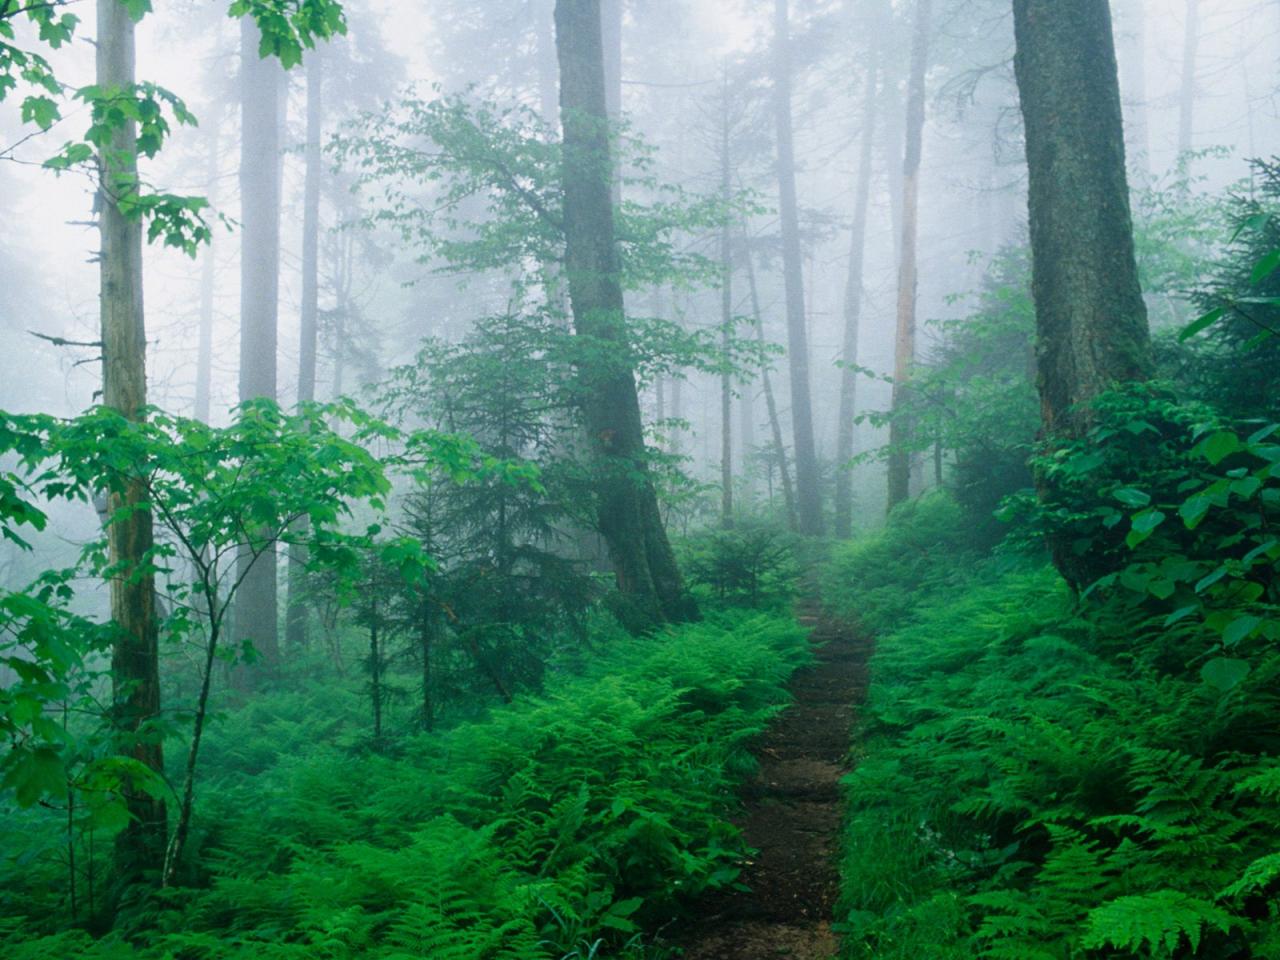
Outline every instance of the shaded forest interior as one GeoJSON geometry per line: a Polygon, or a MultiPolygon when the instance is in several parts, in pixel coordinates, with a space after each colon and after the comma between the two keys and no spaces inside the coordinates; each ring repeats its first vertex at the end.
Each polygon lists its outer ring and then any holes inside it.
{"type": "Polygon", "coordinates": [[[131,0],[0,0],[0,600],[0,956],[7,960],[758,960],[1280,959],[1280,1],[1255,0],[234,0],[198,6],[131,0]]]}

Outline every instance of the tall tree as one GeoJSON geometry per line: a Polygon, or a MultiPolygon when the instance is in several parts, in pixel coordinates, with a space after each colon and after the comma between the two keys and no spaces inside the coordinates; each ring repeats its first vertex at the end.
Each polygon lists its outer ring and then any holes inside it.
{"type": "MultiPolygon", "coordinates": [[[[730,349],[733,328],[732,241],[730,220],[726,217],[720,227],[722,364],[721,377],[721,525],[726,529],[732,529],[734,521],[732,451],[732,375],[730,349]]],[[[722,200],[727,209],[732,199],[732,180],[730,94],[728,71],[725,67],[722,90],[722,111],[719,150],[722,200]]]]}
{"type": "Polygon", "coordinates": [[[667,620],[683,620],[697,613],[686,591],[664,528],[647,460],[639,401],[628,341],[612,196],[613,166],[607,111],[599,0],[558,0],[555,13],[563,136],[563,179],[566,276],[575,331],[583,344],[578,369],[584,417],[595,457],[598,524],[607,544],[620,591],[633,604],[633,627],[642,628],[667,620]]]}
{"type": "Polygon", "coordinates": [[[1078,437],[1088,428],[1092,398],[1121,381],[1145,378],[1151,369],[1147,315],[1136,268],[1124,149],[1124,138],[1110,10],[1107,0],[1014,0],[1016,48],[1015,69],[1025,126],[1029,182],[1030,235],[1033,259],[1032,289],[1037,319],[1037,363],[1044,429],[1049,436],[1078,437]]]}
{"type": "MultiPolygon", "coordinates": [[[[161,775],[163,771],[162,740],[153,727],[161,711],[155,578],[148,565],[153,542],[153,521],[143,480],[138,477],[110,495],[108,541],[111,567],[117,571],[110,581],[110,608],[116,631],[112,649],[112,717],[118,750],[161,775]]],[[[120,209],[137,190],[137,124],[127,119],[113,129],[108,143],[100,150],[99,224],[100,230],[100,314],[103,351],[103,404],[133,421],[142,418],[147,401],[141,221],[120,209]]],[[[162,800],[129,788],[124,796],[131,820],[116,838],[116,868],[119,882],[131,883],[162,866],[166,837],[166,809],[162,800]]],[[[127,98],[135,83],[135,27],[127,6],[117,0],[99,0],[97,9],[96,80],[100,89],[122,91],[127,98]]]]}
{"type": "Polygon", "coordinates": [[[864,80],[859,168],[854,194],[855,207],[850,236],[850,256],[844,298],[844,330],[836,445],[836,485],[834,495],[834,534],[846,539],[852,536],[852,472],[848,465],[854,454],[854,419],[856,411],[857,364],[863,289],[863,278],[873,156],[877,118],[878,88],[882,47],[878,42],[874,53],[870,56],[864,80]]]}
{"type": "MultiPolygon", "coordinates": [[[[200,306],[194,414],[195,419],[208,423],[210,418],[212,385],[212,349],[217,266],[214,245],[211,240],[202,252],[200,306]]],[[[209,130],[206,178],[207,182],[207,198],[212,205],[215,201],[220,172],[220,108],[215,103],[209,111],[212,122],[209,130]]]]}
{"type": "Polygon", "coordinates": [[[906,114],[906,131],[903,170],[903,201],[899,261],[892,408],[894,415],[891,421],[888,469],[888,509],[908,499],[910,489],[911,457],[908,447],[912,431],[904,412],[907,402],[911,369],[915,359],[916,317],[918,273],[917,255],[919,184],[925,117],[925,86],[928,63],[933,0],[916,0],[906,114]]]}
{"type": "MultiPolygon", "coordinates": [[[[768,368],[762,368],[761,380],[775,457],[778,465],[788,528],[793,531],[798,529],[794,490],[791,477],[790,466],[780,418],[768,368]]],[[[749,288],[756,338],[762,351],[766,344],[762,312],[752,252],[747,247],[745,255],[749,288]]]]}
{"type": "MultiPolygon", "coordinates": [[[[322,52],[317,49],[306,54],[306,79],[307,99],[303,219],[302,230],[302,260],[299,361],[297,399],[299,404],[315,401],[318,335],[320,182],[323,171],[321,158],[323,75],[322,52]]],[[[293,546],[289,554],[286,612],[286,644],[292,650],[306,645],[308,613],[304,600],[306,559],[303,547],[293,546]]]]}
{"type": "Polygon", "coordinates": [[[804,534],[818,536],[824,530],[811,404],[806,310],[795,176],[792,111],[792,62],[788,0],[775,0],[774,47],[774,105],[784,279],[788,335],[788,350],[796,474],[796,495],[799,531],[804,534]]]}
{"type": "Polygon", "coordinates": [[[1184,19],[1184,29],[1179,100],[1178,150],[1183,155],[1194,148],[1194,110],[1196,95],[1196,79],[1200,33],[1200,11],[1199,0],[1186,0],[1184,19]]]}
{"type": "MultiPolygon", "coordinates": [[[[241,160],[240,173],[242,236],[241,275],[241,322],[239,394],[241,403],[260,398],[276,399],[280,188],[280,67],[276,61],[260,56],[261,34],[256,23],[249,16],[241,19],[241,160]]],[[[276,556],[274,545],[265,545],[256,560],[246,551],[240,558],[242,582],[235,611],[236,640],[249,640],[269,666],[278,659],[276,556]]]]}

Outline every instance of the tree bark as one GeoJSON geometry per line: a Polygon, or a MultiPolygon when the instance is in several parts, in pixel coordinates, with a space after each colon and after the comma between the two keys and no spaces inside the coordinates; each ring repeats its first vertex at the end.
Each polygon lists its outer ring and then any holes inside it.
{"type": "Polygon", "coordinates": [[[1033,272],[1032,289],[1037,318],[1037,364],[1044,430],[1048,436],[1080,437],[1088,430],[1091,400],[1119,382],[1147,378],[1151,366],[1147,316],[1136,269],[1125,162],[1123,126],[1108,0],[1084,0],[1066,5],[1058,0],[1015,0],[1016,73],[1026,131],[1033,272]]]}
{"type": "Polygon", "coordinates": [[[583,396],[583,413],[595,459],[598,524],[607,544],[620,592],[630,601],[629,627],[643,630],[665,621],[680,621],[697,615],[685,588],[662,523],[647,460],[640,408],[626,326],[619,255],[614,234],[613,171],[607,115],[599,1],[595,0],[557,0],[556,35],[560,72],[560,97],[564,144],[563,173],[566,250],[565,268],[576,335],[582,342],[582,356],[577,371],[583,396]]]}
{"type": "Polygon", "coordinates": [[[854,440],[858,374],[853,368],[859,360],[858,346],[862,304],[864,262],[874,144],[877,119],[878,83],[881,53],[878,45],[867,68],[862,111],[862,128],[858,176],[855,188],[855,206],[850,238],[850,258],[844,298],[844,334],[842,356],[845,365],[841,371],[836,450],[836,485],[834,495],[834,535],[846,540],[852,536],[852,470],[848,465],[854,454],[854,440]]]}
{"type": "Polygon", "coordinates": [[[903,171],[903,204],[896,320],[894,375],[888,463],[888,510],[909,498],[911,475],[911,455],[908,447],[913,431],[905,416],[909,395],[909,380],[915,357],[916,311],[918,273],[917,254],[919,183],[925,116],[925,84],[928,61],[932,11],[932,0],[916,0],[906,118],[906,132],[903,171]]]}
{"type": "MultiPolygon", "coordinates": [[[[140,506],[147,500],[144,478],[130,478],[109,496],[109,513],[128,512],[108,527],[109,561],[118,572],[110,580],[110,608],[116,631],[111,657],[112,715],[116,749],[160,775],[163,771],[162,738],[152,727],[161,710],[155,578],[147,568],[153,543],[152,512],[140,506]]],[[[100,239],[100,316],[103,351],[103,404],[131,420],[141,420],[147,403],[141,219],[125,217],[118,202],[137,189],[136,124],[128,120],[113,132],[108,146],[101,152],[101,181],[98,196],[100,239]]],[[[115,839],[115,878],[121,886],[138,881],[162,865],[166,839],[166,809],[163,802],[139,791],[126,788],[124,798],[131,820],[115,839]]],[[[135,77],[135,29],[124,5],[114,0],[99,0],[97,11],[96,80],[99,87],[131,96],[135,77]]]]}
{"type": "Polygon", "coordinates": [[[774,79],[775,114],[781,229],[788,336],[788,350],[793,433],[796,465],[796,499],[799,533],[814,536],[823,534],[823,521],[812,415],[804,285],[796,190],[791,101],[791,81],[792,65],[788,0],[775,0],[774,79]]]}
{"type": "MultiPolygon", "coordinates": [[[[241,81],[242,115],[240,180],[242,233],[241,282],[240,402],[277,398],[277,339],[280,193],[279,64],[259,56],[260,31],[251,18],[241,19],[241,81]]],[[[244,550],[238,559],[243,580],[237,596],[234,622],[237,642],[250,640],[269,669],[278,662],[276,550],[271,544],[254,560],[250,551],[244,550]]]]}

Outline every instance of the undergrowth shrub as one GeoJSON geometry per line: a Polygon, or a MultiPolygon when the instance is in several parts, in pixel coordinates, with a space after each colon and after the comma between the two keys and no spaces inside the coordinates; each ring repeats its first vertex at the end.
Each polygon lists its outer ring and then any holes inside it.
{"type": "Polygon", "coordinates": [[[861,597],[866,582],[879,635],[861,760],[846,782],[850,803],[840,916],[847,957],[1053,960],[1111,957],[1275,958],[1280,952],[1280,774],[1276,685],[1280,659],[1272,650],[1255,652],[1253,672],[1226,691],[1200,675],[1199,663],[1218,641],[1212,630],[1183,622],[1175,632],[1140,606],[1117,602],[1080,604],[1052,568],[1028,561],[957,559],[947,538],[919,564],[907,563],[895,527],[837,559],[833,574],[847,597],[861,597]],[[917,592],[921,584],[946,582],[946,589],[917,592]],[[881,557],[883,564],[852,562],[854,557],[881,557]]]}
{"type": "Polygon", "coordinates": [[[95,942],[79,931],[37,937],[21,918],[0,919],[0,954],[8,960],[75,957],[216,960],[223,958],[418,958],[469,960],[639,955],[639,931],[649,922],[668,918],[686,897],[734,883],[744,849],[729,819],[738,783],[753,767],[745,745],[783,705],[787,677],[808,655],[804,632],[788,618],[738,612],[641,640],[615,636],[578,671],[564,670],[541,697],[521,697],[482,720],[409,740],[395,757],[324,745],[298,750],[269,766],[254,745],[254,722],[273,716],[265,734],[292,730],[288,717],[262,709],[228,716],[216,756],[237,767],[220,769],[202,788],[202,822],[211,826],[192,860],[205,871],[185,877],[186,887],[161,892],[123,919],[112,938],[95,942]]]}

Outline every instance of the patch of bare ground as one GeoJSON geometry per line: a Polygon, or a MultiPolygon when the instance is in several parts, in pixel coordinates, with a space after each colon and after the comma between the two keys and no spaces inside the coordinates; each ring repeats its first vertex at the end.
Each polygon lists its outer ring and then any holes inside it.
{"type": "Polygon", "coordinates": [[[865,695],[871,642],[847,625],[824,616],[815,601],[800,607],[800,621],[810,628],[817,662],[796,673],[789,688],[795,700],[757,744],[758,774],[744,789],[744,807],[738,821],[748,845],[756,851],[740,878],[748,890],[724,891],[704,898],[673,939],[682,947],[684,960],[832,960],[839,945],[831,926],[838,893],[838,855],[842,809],[839,781],[845,773],[855,709],[865,695]]]}

